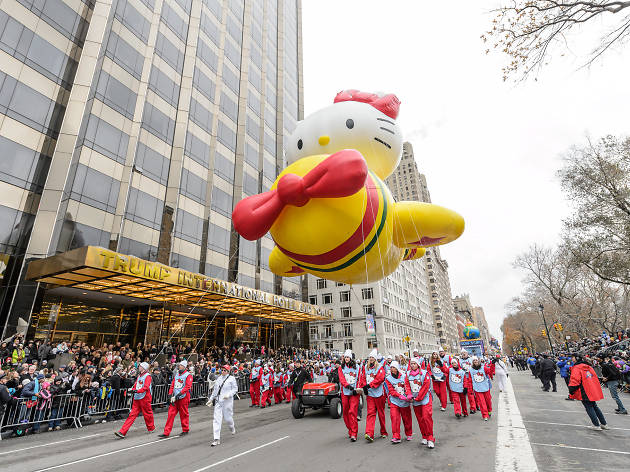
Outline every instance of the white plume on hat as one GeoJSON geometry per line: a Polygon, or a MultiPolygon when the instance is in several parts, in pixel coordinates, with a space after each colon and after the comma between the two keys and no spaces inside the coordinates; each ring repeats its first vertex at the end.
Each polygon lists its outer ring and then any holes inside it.
{"type": "Polygon", "coordinates": [[[139,367],[141,367],[146,371],[148,371],[150,366],[149,365],[147,362],[143,362],[139,364],[139,367]]]}
{"type": "Polygon", "coordinates": [[[347,349],[344,353],[344,357],[348,357],[352,358],[353,354],[351,349],[347,349]]]}
{"type": "Polygon", "coordinates": [[[369,355],[368,358],[373,357],[371,358],[378,359],[378,354],[377,349],[372,349],[372,350],[369,355]]]}
{"type": "Polygon", "coordinates": [[[397,361],[393,361],[390,366],[390,368],[395,368],[400,372],[401,372],[401,368],[399,362],[397,361]]]}

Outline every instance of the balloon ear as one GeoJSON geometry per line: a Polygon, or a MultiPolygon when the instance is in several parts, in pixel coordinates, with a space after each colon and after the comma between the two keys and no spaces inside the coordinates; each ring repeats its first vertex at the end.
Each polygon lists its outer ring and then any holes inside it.
{"type": "Polygon", "coordinates": [[[337,94],[334,100],[334,103],[346,101],[355,101],[369,104],[391,118],[395,120],[399,114],[400,100],[393,94],[382,95],[382,96],[372,93],[358,91],[358,90],[353,89],[351,90],[345,90],[337,94]]]}

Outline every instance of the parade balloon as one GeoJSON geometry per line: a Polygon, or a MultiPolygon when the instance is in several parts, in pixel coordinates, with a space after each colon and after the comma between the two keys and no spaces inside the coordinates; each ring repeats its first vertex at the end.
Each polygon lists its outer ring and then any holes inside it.
{"type": "Polygon", "coordinates": [[[469,323],[471,322],[467,323],[463,329],[463,334],[466,339],[478,339],[480,336],[480,330],[471,323],[469,323]]]}
{"type": "Polygon", "coordinates": [[[289,165],[280,174],[269,191],[243,199],[236,205],[232,218],[236,231],[247,240],[257,240],[269,231],[276,245],[269,257],[269,267],[275,274],[287,277],[309,273],[319,277],[350,284],[377,281],[392,273],[402,261],[423,257],[426,248],[451,242],[460,236],[464,229],[464,219],[453,211],[433,204],[418,202],[395,202],[383,180],[391,174],[399,163],[402,146],[402,134],[396,121],[400,102],[394,94],[382,96],[350,90],[339,93],[333,104],[317,112],[298,123],[294,132],[287,140],[286,158],[289,165]]]}

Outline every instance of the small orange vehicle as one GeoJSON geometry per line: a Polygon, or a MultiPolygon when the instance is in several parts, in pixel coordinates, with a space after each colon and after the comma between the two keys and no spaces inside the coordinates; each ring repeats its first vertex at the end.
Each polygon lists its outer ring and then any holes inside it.
{"type": "Polygon", "coordinates": [[[315,410],[324,409],[328,409],[331,418],[336,419],[342,417],[342,404],[340,396],[340,389],[338,384],[327,382],[315,382],[303,384],[302,390],[297,399],[293,400],[291,407],[292,413],[295,419],[303,418],[307,408],[315,410]]]}

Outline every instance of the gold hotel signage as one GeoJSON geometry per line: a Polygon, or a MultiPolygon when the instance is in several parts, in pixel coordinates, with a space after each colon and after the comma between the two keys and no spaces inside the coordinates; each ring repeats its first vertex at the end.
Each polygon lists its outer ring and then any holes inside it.
{"type": "MultiPolygon", "coordinates": [[[[175,291],[183,296],[211,293],[224,295],[228,297],[256,302],[286,310],[291,310],[319,318],[332,318],[332,311],[290,298],[258,290],[180,269],[122,254],[100,247],[88,246],[54,256],[31,262],[27,270],[27,278],[58,285],[66,285],[82,288],[86,285],[104,283],[103,281],[118,281],[122,279],[116,273],[128,277],[121,277],[127,281],[140,282],[139,285],[147,285],[147,281],[154,282],[153,286],[166,287],[166,290],[173,290],[173,286],[182,287],[175,291]],[[91,280],[82,280],[76,277],[85,277],[91,280]],[[98,281],[94,276],[101,277],[98,281]]],[[[129,296],[139,296],[137,292],[125,292],[129,296]]],[[[129,290],[128,285],[115,287],[129,290]]],[[[117,293],[110,290],[104,289],[112,293],[117,293]]]]}

